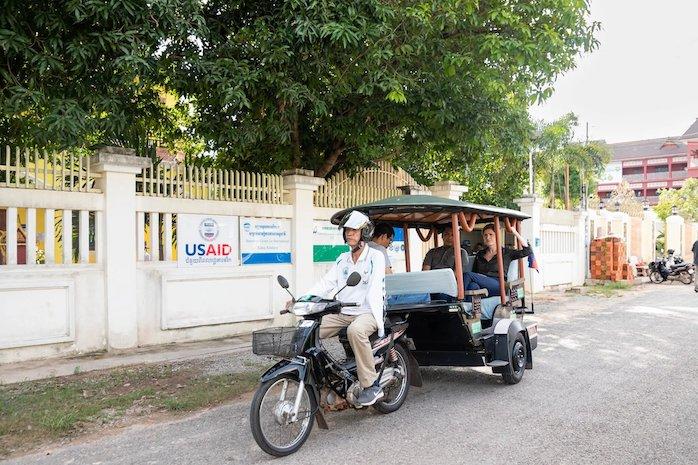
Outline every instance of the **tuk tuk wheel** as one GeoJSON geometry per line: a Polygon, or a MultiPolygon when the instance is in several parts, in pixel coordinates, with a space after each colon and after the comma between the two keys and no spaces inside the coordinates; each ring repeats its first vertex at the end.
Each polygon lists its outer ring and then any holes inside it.
{"type": "Polygon", "coordinates": [[[502,375],[504,382],[511,385],[516,384],[521,381],[524,373],[527,361],[526,343],[524,337],[521,333],[518,333],[511,350],[510,357],[510,364],[504,368],[502,375]]]}

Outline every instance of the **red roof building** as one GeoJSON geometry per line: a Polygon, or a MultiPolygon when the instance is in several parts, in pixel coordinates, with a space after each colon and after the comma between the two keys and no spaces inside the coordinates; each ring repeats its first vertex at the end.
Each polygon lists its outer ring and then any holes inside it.
{"type": "Polygon", "coordinates": [[[698,119],[680,136],[609,144],[612,151],[612,160],[606,168],[605,175],[600,181],[597,192],[600,198],[608,198],[615,187],[622,181],[627,181],[635,192],[636,196],[642,200],[647,200],[650,205],[656,205],[658,200],[658,190],[669,188],[680,188],[688,177],[698,178],[698,119]]]}

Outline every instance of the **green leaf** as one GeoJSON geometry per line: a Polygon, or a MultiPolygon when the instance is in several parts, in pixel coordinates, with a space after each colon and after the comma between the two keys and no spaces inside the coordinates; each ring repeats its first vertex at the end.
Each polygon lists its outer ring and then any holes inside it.
{"type": "Polygon", "coordinates": [[[406,97],[401,89],[393,89],[387,94],[386,99],[396,103],[406,103],[407,101],[406,97]]]}

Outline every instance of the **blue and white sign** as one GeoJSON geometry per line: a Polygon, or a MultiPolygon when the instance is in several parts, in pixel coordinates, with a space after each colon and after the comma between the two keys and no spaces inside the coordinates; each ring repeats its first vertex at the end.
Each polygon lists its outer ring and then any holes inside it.
{"type": "Polygon", "coordinates": [[[205,266],[230,267],[238,265],[238,217],[232,216],[210,215],[177,214],[177,257],[178,267],[187,268],[205,266]]]}
{"type": "Polygon", "coordinates": [[[242,265],[259,264],[268,264],[291,263],[291,221],[286,219],[252,218],[242,217],[240,221],[240,253],[242,265]]]}
{"type": "Polygon", "coordinates": [[[392,243],[388,246],[387,251],[390,262],[394,273],[406,272],[405,261],[405,246],[403,229],[400,227],[393,227],[394,234],[392,243]]]}

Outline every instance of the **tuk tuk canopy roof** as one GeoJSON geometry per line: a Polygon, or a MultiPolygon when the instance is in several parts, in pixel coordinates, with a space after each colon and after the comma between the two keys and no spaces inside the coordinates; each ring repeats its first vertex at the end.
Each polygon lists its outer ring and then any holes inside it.
{"type": "Polygon", "coordinates": [[[426,228],[441,225],[450,224],[452,213],[462,212],[467,214],[472,213],[478,214],[478,222],[487,222],[495,217],[516,219],[523,220],[531,217],[517,210],[466,202],[428,195],[400,195],[342,210],[334,214],[331,219],[332,224],[339,224],[344,216],[348,213],[355,210],[367,214],[372,221],[385,222],[395,226],[407,223],[411,227],[426,228]]]}

